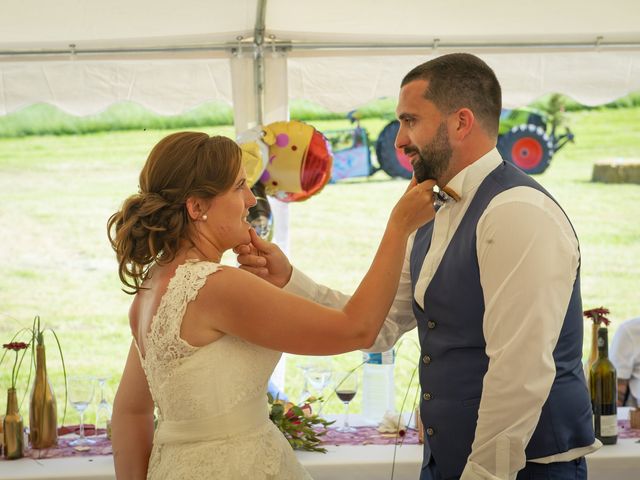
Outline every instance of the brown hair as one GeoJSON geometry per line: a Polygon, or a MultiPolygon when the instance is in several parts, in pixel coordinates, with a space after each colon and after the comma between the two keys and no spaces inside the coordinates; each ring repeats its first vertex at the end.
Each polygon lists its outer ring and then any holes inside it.
{"type": "Polygon", "coordinates": [[[501,87],[492,69],[481,59],[473,55],[465,53],[454,53],[441,56],[424,63],[411,70],[402,81],[402,87],[415,80],[425,80],[429,82],[423,97],[434,103],[438,109],[445,113],[451,113],[461,108],[468,108],[474,113],[480,124],[488,134],[497,136],[499,120],[502,105],[501,96],[501,87]]]}
{"type": "Polygon", "coordinates": [[[180,132],[164,137],[152,150],[139,176],[139,193],[126,198],[120,210],[109,218],[107,226],[108,236],[119,263],[119,276],[122,283],[133,290],[125,292],[133,294],[140,290],[141,283],[148,277],[150,267],[155,263],[162,264],[171,262],[175,257],[182,241],[191,237],[190,220],[186,206],[186,199],[193,196],[205,199],[210,199],[230,189],[234,183],[241,166],[241,151],[237,144],[229,138],[196,132],[180,132]]]}

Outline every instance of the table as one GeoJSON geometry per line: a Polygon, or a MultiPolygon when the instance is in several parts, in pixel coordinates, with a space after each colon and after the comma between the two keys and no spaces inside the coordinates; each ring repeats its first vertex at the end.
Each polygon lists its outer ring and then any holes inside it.
{"type": "MultiPolygon", "coordinates": [[[[327,454],[308,452],[296,452],[299,459],[315,480],[390,480],[394,449],[394,445],[368,445],[364,446],[329,446],[327,454]]],[[[0,462],[0,480],[115,480],[112,456],[97,456],[50,459],[38,461],[26,458],[10,462],[0,462]]],[[[635,439],[619,439],[616,445],[604,447],[587,457],[589,480],[638,480],[640,476],[640,443],[635,439]]],[[[396,461],[394,480],[418,480],[422,457],[422,445],[404,445],[396,449],[396,461]]],[[[623,419],[626,411],[621,409],[620,415],[623,419]]]]}

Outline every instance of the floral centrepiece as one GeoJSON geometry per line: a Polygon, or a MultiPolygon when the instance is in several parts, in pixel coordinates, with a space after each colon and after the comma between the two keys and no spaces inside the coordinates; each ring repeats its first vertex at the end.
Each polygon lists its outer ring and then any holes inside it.
{"type": "Polygon", "coordinates": [[[12,342],[4,344],[5,354],[9,351],[15,351],[15,356],[11,376],[11,386],[8,390],[7,395],[7,410],[2,423],[4,451],[4,456],[10,460],[22,458],[24,454],[23,433],[23,421],[19,411],[16,390],[16,382],[21,364],[29,344],[22,342],[12,342]],[[20,356],[19,354],[20,350],[26,351],[20,356]]]}
{"type": "Polygon", "coordinates": [[[67,375],[61,346],[57,335],[53,329],[42,325],[40,318],[37,314],[33,320],[31,326],[23,328],[14,334],[9,343],[4,344],[5,351],[0,361],[1,366],[5,355],[10,351],[16,351],[16,357],[12,372],[11,389],[15,391],[16,385],[23,380],[20,368],[29,350],[31,355],[25,363],[29,363],[27,386],[32,385],[29,401],[29,438],[32,448],[38,449],[49,448],[57,444],[57,430],[58,424],[56,399],[47,372],[45,346],[45,333],[47,329],[53,336],[60,356],[64,378],[65,397],[63,423],[66,410],[67,375]],[[18,361],[19,350],[24,350],[18,361]],[[23,339],[27,341],[16,341],[23,339]]]}
{"type": "Polygon", "coordinates": [[[328,421],[313,413],[312,404],[322,400],[319,398],[311,397],[300,406],[274,398],[269,392],[268,394],[269,412],[269,418],[283,434],[293,449],[326,453],[326,449],[319,446],[321,441],[321,437],[326,434],[328,426],[334,423],[333,421],[328,421]]]}

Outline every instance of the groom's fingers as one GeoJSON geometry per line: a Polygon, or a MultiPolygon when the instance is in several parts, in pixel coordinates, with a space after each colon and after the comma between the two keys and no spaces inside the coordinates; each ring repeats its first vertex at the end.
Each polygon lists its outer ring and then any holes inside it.
{"type": "Polygon", "coordinates": [[[252,227],[249,231],[251,238],[251,243],[256,249],[257,247],[258,252],[262,252],[266,253],[272,250],[273,246],[270,242],[262,239],[252,227]]]}
{"type": "Polygon", "coordinates": [[[267,277],[269,273],[268,269],[264,267],[254,267],[248,266],[244,264],[239,264],[239,268],[255,275],[261,277],[267,277]]]}
{"type": "Polygon", "coordinates": [[[261,256],[260,257],[257,253],[251,252],[247,254],[238,254],[237,259],[238,263],[249,268],[256,268],[265,267],[267,263],[267,259],[261,256]]]}

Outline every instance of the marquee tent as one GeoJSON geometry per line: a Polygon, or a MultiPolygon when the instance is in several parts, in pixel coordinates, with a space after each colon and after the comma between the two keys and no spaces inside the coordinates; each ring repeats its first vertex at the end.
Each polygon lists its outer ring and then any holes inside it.
{"type": "Polygon", "coordinates": [[[640,88],[640,3],[636,0],[540,0],[532,2],[457,0],[326,0],[315,2],[303,0],[59,0],[4,0],[0,16],[0,114],[10,113],[35,102],[46,102],[77,115],[96,114],[116,102],[133,101],[161,114],[177,114],[207,101],[220,100],[233,105],[238,132],[257,123],[286,119],[289,99],[305,98],[334,111],[347,111],[378,97],[396,97],[401,77],[413,66],[445,52],[466,51],[478,54],[494,68],[503,85],[505,106],[520,106],[548,92],[561,92],[589,105],[610,101],[640,88]]]}

